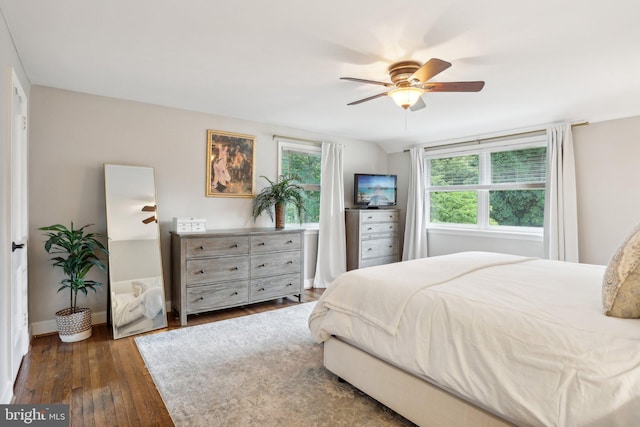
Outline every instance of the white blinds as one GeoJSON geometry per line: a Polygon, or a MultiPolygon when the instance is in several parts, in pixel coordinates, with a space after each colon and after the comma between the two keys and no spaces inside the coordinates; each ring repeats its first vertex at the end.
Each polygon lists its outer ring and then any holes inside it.
{"type": "Polygon", "coordinates": [[[491,171],[491,184],[516,183],[544,183],[546,175],[546,147],[538,147],[520,150],[495,152],[491,153],[491,159],[490,163],[491,171]]]}

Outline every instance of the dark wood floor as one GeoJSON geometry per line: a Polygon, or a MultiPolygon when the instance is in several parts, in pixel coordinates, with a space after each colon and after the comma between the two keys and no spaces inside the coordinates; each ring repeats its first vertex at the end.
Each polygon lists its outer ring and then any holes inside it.
{"type": "MultiPolygon", "coordinates": [[[[93,326],[93,334],[89,339],[75,343],[62,343],[56,334],[36,337],[32,340],[31,349],[23,360],[14,389],[16,404],[70,404],[71,426],[172,426],[172,422],[152,379],[145,366],[132,336],[113,341],[111,330],[105,325],[93,326]]],[[[280,299],[273,301],[203,314],[189,316],[187,327],[271,310],[297,304],[297,300],[280,299]]],[[[322,294],[321,290],[305,290],[302,302],[316,301],[322,294]]],[[[179,321],[169,312],[169,327],[149,333],[155,333],[180,328],[179,321]]]]}

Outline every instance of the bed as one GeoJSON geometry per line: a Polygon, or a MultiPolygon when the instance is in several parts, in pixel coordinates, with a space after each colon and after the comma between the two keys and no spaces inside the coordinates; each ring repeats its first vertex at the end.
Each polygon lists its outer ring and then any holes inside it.
{"type": "Polygon", "coordinates": [[[325,367],[418,425],[456,425],[623,426],[640,425],[640,320],[604,316],[601,301],[604,266],[563,262],[484,252],[465,252],[350,271],[337,278],[322,295],[308,320],[313,339],[324,343],[325,367]]]}
{"type": "Polygon", "coordinates": [[[113,282],[111,284],[112,312],[112,322],[114,326],[114,336],[118,338],[158,328],[164,326],[165,319],[164,304],[164,295],[160,276],[113,282]]]}

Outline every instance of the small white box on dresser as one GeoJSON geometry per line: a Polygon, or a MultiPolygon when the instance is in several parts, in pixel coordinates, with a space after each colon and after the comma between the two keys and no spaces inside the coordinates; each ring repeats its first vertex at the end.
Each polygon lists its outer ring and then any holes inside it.
{"type": "Polygon", "coordinates": [[[177,218],[173,217],[173,230],[177,232],[200,232],[206,230],[206,219],[202,218],[189,217],[181,218],[177,218]]]}

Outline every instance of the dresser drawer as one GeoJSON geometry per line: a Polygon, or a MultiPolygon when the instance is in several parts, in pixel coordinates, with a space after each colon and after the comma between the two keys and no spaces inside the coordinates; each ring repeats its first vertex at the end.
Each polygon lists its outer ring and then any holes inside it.
{"type": "Polygon", "coordinates": [[[295,251],[293,252],[286,252],[252,255],[251,260],[251,277],[262,277],[266,276],[300,272],[301,268],[301,255],[299,251],[295,251]]]}
{"type": "Polygon", "coordinates": [[[248,256],[234,256],[230,257],[226,257],[202,259],[194,259],[186,261],[186,286],[198,284],[236,280],[247,280],[249,277],[249,260],[248,256]]]}
{"type": "Polygon", "coordinates": [[[387,223],[369,223],[363,226],[361,232],[364,239],[368,235],[374,233],[393,233],[397,232],[398,222],[389,222],[387,223]]]}
{"type": "Polygon", "coordinates": [[[229,236],[227,237],[222,236],[218,237],[196,238],[186,240],[186,258],[198,258],[223,255],[227,255],[248,254],[249,250],[249,236],[229,236]]]}
{"type": "Polygon", "coordinates": [[[248,281],[242,281],[240,282],[222,283],[210,285],[195,286],[187,288],[187,314],[195,313],[228,306],[236,305],[248,302],[248,281]]]}
{"type": "Polygon", "coordinates": [[[397,243],[397,239],[393,238],[384,238],[382,239],[377,239],[364,241],[361,243],[362,247],[362,251],[361,255],[363,260],[368,258],[383,257],[390,256],[398,253],[397,243]]]}
{"type": "Polygon", "coordinates": [[[366,224],[374,222],[398,222],[398,211],[394,210],[384,211],[386,210],[377,210],[379,211],[374,211],[362,213],[361,220],[363,224],[366,224]]]}
{"type": "Polygon", "coordinates": [[[301,233],[284,233],[282,234],[276,234],[251,236],[251,250],[252,254],[259,253],[278,251],[299,250],[301,246],[301,233]]]}
{"type": "Polygon", "coordinates": [[[362,261],[360,267],[361,268],[387,264],[397,262],[399,261],[396,255],[392,255],[394,256],[375,258],[367,259],[362,261]]]}
{"type": "Polygon", "coordinates": [[[249,297],[250,301],[258,301],[271,299],[288,295],[298,294],[301,293],[301,279],[300,274],[293,274],[289,275],[272,277],[251,280],[250,293],[249,297]]]}

